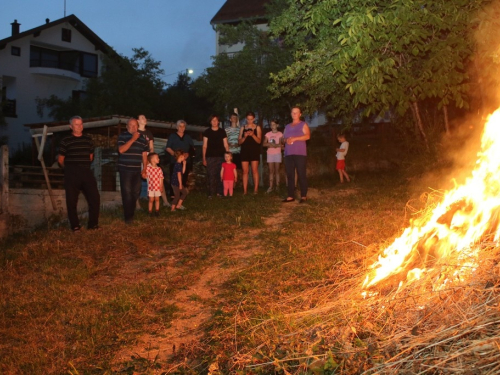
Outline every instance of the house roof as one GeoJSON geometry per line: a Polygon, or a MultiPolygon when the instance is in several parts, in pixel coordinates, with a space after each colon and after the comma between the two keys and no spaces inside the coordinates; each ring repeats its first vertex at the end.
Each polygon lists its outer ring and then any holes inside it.
{"type": "Polygon", "coordinates": [[[246,19],[250,19],[252,18],[265,20],[266,11],[265,6],[270,0],[227,0],[224,4],[212,19],[210,23],[213,25],[227,23],[236,23],[246,19]]]}
{"type": "Polygon", "coordinates": [[[31,34],[37,36],[45,30],[62,23],[68,23],[76,29],[92,43],[96,46],[96,49],[100,50],[107,53],[113,49],[108,45],[79,19],[79,18],[74,15],[69,15],[69,16],[50,22],[38,27],[25,31],[13,36],[0,40],[0,50],[5,48],[7,44],[18,39],[22,38],[31,34]]]}

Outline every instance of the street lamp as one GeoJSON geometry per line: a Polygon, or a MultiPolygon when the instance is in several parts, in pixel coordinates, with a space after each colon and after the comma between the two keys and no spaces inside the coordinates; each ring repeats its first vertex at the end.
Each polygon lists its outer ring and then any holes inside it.
{"type": "Polygon", "coordinates": [[[190,75],[194,73],[194,70],[192,69],[186,68],[185,70],[181,70],[176,72],[165,75],[164,76],[166,77],[185,72],[186,75],[190,75]]]}

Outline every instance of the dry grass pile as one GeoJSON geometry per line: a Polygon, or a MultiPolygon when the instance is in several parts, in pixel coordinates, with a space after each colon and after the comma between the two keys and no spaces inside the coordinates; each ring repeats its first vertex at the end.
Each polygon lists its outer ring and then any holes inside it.
{"type": "MultiPolygon", "coordinates": [[[[206,363],[210,374],[226,373],[257,374],[279,373],[290,374],[500,374],[500,247],[486,238],[478,245],[481,249],[477,267],[467,279],[450,276],[462,266],[449,259],[438,264],[418,281],[400,288],[400,283],[406,276],[394,276],[370,289],[370,297],[363,298],[363,285],[367,267],[379,252],[383,236],[383,226],[366,207],[375,203],[351,196],[348,204],[336,203],[323,194],[321,207],[299,208],[294,219],[271,241],[266,238],[272,249],[252,269],[235,280],[238,294],[225,297],[234,302],[223,307],[208,328],[207,340],[188,354],[212,356],[211,362],[206,363]],[[361,250],[358,242],[346,239],[338,241],[348,232],[352,238],[375,239],[374,244],[361,250]],[[346,229],[342,220],[332,220],[333,215],[356,216],[356,222],[346,229]],[[443,281],[445,273],[449,280],[445,287],[437,288],[436,280],[443,281]],[[332,213],[323,217],[325,224],[313,218],[323,211],[332,213]],[[371,232],[370,227],[382,232],[378,238],[371,232]],[[311,237],[311,228],[320,235],[313,241],[311,237]]],[[[399,222],[393,217],[385,220],[385,226],[393,229],[399,222]]],[[[378,202],[379,212],[385,212],[390,202],[378,202]]],[[[418,215],[427,215],[429,208],[418,215]]]]}
{"type": "Polygon", "coordinates": [[[280,301],[272,306],[273,317],[257,323],[246,317],[243,308],[235,321],[235,328],[244,332],[255,342],[262,343],[252,349],[241,351],[232,358],[234,368],[245,369],[265,373],[269,371],[271,366],[286,373],[331,373],[354,374],[365,373],[406,374],[429,373],[498,374],[500,370],[500,274],[498,264],[500,256],[496,247],[484,249],[480,269],[470,281],[436,292],[431,291],[431,279],[427,278],[402,291],[397,292],[397,284],[391,286],[386,284],[377,290],[381,295],[364,299],[361,295],[361,284],[363,277],[356,263],[342,265],[338,281],[308,289],[292,298],[280,301]]]}

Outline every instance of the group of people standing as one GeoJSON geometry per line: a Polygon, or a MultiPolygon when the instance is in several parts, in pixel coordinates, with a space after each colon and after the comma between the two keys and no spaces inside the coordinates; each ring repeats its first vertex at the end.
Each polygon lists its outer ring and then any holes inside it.
{"type": "MultiPolygon", "coordinates": [[[[238,176],[238,169],[242,169],[243,195],[248,194],[249,174],[253,176],[253,194],[258,194],[259,178],[258,166],[260,161],[261,143],[267,150],[267,162],[269,166],[269,184],[268,193],[279,188],[280,182],[279,172],[283,148],[287,183],[287,196],[282,202],[287,203],[295,201],[296,176],[300,189],[300,203],[306,202],[308,187],[306,171],[307,151],[306,141],[310,139],[310,130],[308,124],[301,120],[301,111],[298,106],[291,109],[292,122],[286,125],[283,133],[278,130],[279,123],[274,119],[271,123],[271,130],[262,137],[262,130],[255,122],[255,114],[251,112],[246,113],[246,124],[240,127],[237,113],[233,113],[230,118],[231,126],[225,129],[219,127],[220,119],[217,115],[210,116],[210,127],[203,132],[202,162],[207,171],[207,183],[208,197],[221,196],[232,196],[238,176]]],[[[170,159],[170,187],[168,195],[175,197],[169,204],[164,186],[164,177],[158,154],[154,152],[154,137],[151,131],[146,129],[147,119],[143,114],[136,119],[132,118],[127,121],[127,130],[118,136],[117,144],[119,156],[117,164],[125,223],[132,223],[140,195],[143,178],[148,180],[149,213],[153,216],[158,216],[161,196],[165,205],[171,207],[172,211],[185,209],[183,203],[188,193],[186,186],[188,174],[192,167],[190,161],[195,151],[193,139],[185,132],[187,123],[182,119],[176,122],[177,131],[169,136],[165,150],[170,159]]],[[[90,168],[94,152],[94,147],[91,137],[83,134],[83,122],[82,117],[76,116],[70,119],[71,134],[63,139],[60,144],[58,162],[65,170],[66,203],[71,229],[77,233],[81,228],[77,213],[77,203],[80,190],[85,195],[89,208],[88,229],[99,229],[98,223],[100,203],[100,198],[95,178],[90,168]]],[[[349,146],[344,136],[339,136],[339,140],[342,144],[337,150],[337,167],[341,181],[350,179],[345,170],[345,155],[349,146]]]]}
{"type": "Polygon", "coordinates": [[[283,202],[295,202],[295,175],[297,174],[301,192],[300,202],[305,202],[307,198],[307,184],[306,167],[307,151],[306,142],[310,137],[310,130],[306,122],[302,121],[300,108],[294,107],[291,112],[292,122],[285,127],[284,133],[278,131],[279,123],[275,120],[271,121],[271,130],[262,137],[262,130],[255,122],[255,113],[247,112],[245,125],[239,126],[238,114],[233,113],[230,118],[230,126],[224,130],[219,127],[220,120],[216,115],[210,118],[211,127],[203,133],[203,163],[207,168],[207,174],[208,194],[209,198],[215,196],[232,195],[232,187],[238,178],[237,169],[242,169],[243,195],[248,194],[250,172],[253,180],[253,194],[257,194],[260,178],[258,169],[261,152],[261,143],[267,150],[267,160],[269,167],[269,183],[268,193],[278,188],[280,183],[279,168],[282,161],[282,149],[284,149],[288,191],[288,196],[283,202]],[[235,169],[230,165],[235,164],[235,169]]]}
{"type": "MultiPolygon", "coordinates": [[[[141,192],[143,178],[148,180],[149,211],[151,215],[158,215],[160,203],[159,198],[163,197],[164,204],[170,207],[172,211],[184,209],[183,202],[188,193],[186,187],[189,153],[194,152],[194,143],[191,137],[185,133],[186,123],[183,119],[177,122],[177,132],[170,136],[165,151],[171,156],[170,173],[171,171],[170,184],[174,199],[169,203],[164,190],[164,178],[163,171],[159,166],[159,155],[154,152],[154,137],[150,130],[145,128],[148,121],[144,115],[140,115],[137,119],[133,118],[129,119],[126,126],[127,130],[119,135],[117,142],[118,154],[117,169],[119,173],[121,195],[125,222],[132,223],[141,192]]],[[[100,196],[94,175],[90,167],[94,157],[94,145],[91,137],[83,133],[83,119],[79,116],[75,116],[70,119],[71,135],[62,139],[59,146],[58,163],[64,170],[64,184],[66,195],[66,205],[71,229],[75,232],[79,232],[81,227],[77,211],[78,195],[82,192],[87,202],[89,209],[88,229],[99,229],[100,196]]]]}

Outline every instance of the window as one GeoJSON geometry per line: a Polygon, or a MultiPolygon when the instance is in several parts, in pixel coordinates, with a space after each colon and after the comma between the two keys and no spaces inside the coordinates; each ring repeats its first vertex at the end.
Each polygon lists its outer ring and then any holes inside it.
{"type": "Polygon", "coordinates": [[[0,108],[0,112],[3,112],[4,117],[11,117],[16,118],[17,116],[16,100],[13,100],[7,99],[7,87],[2,87],[1,94],[0,108]]]}
{"type": "Polygon", "coordinates": [[[72,97],[73,101],[78,101],[86,99],[87,95],[86,96],[86,91],[80,90],[73,90],[72,93],[72,97]]]}
{"type": "Polygon", "coordinates": [[[59,55],[59,65],[61,69],[66,70],[72,71],[78,73],[80,73],[80,53],[77,51],[62,51],[59,55]]]}
{"type": "Polygon", "coordinates": [[[97,55],[88,53],[83,53],[81,54],[82,60],[82,67],[81,74],[83,77],[87,77],[92,78],[97,77],[98,73],[98,64],[97,55]]]}
{"type": "Polygon", "coordinates": [[[71,42],[71,29],[62,28],[62,41],[69,42],[71,42]]]}
{"type": "Polygon", "coordinates": [[[41,67],[54,68],[71,71],[79,74],[84,77],[94,78],[98,76],[98,59],[96,54],[77,51],[58,51],[36,46],[31,46],[30,51],[30,67],[41,67]]]}
{"type": "Polygon", "coordinates": [[[21,56],[21,48],[19,47],[12,46],[11,49],[11,55],[16,56],[21,56]]]}

